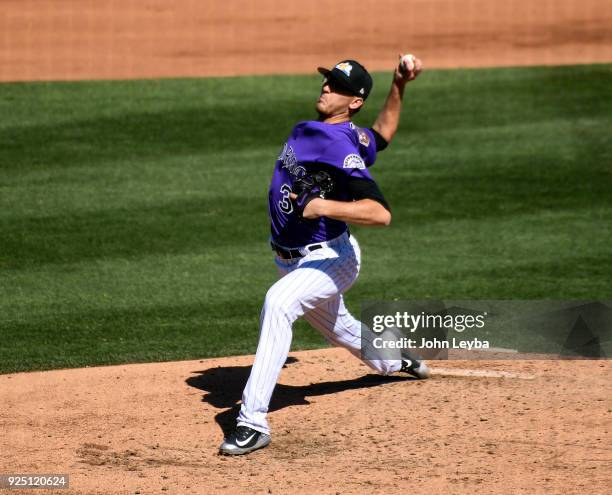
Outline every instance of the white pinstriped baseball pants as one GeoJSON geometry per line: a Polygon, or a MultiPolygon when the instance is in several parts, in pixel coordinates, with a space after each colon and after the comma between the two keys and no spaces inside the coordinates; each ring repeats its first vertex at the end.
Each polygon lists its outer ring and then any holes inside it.
{"type": "MultiPolygon", "coordinates": [[[[260,319],[260,338],[252,370],[242,397],[242,403],[237,423],[269,434],[269,426],[266,418],[271,397],[280,373],[289,353],[292,337],[292,323],[302,316],[332,344],[345,348],[360,359],[360,347],[361,323],[346,310],[342,294],[352,286],[358,275],[360,267],[360,248],[355,238],[346,233],[332,241],[333,245],[316,250],[301,258],[289,260],[275,259],[281,278],[270,288],[266,296],[260,319]]],[[[363,361],[369,366],[381,374],[389,374],[401,369],[401,360],[387,360],[363,361]]]]}

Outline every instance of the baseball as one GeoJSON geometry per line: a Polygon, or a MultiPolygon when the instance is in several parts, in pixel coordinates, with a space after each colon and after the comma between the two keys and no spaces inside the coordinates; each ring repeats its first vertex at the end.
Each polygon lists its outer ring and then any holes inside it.
{"type": "Polygon", "coordinates": [[[411,72],[415,69],[414,55],[410,54],[405,54],[407,55],[402,56],[400,63],[401,68],[405,72],[411,72]]]}

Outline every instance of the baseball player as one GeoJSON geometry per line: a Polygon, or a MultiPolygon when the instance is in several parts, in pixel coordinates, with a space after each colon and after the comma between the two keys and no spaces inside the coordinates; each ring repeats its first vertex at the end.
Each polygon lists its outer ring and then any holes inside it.
{"type": "MultiPolygon", "coordinates": [[[[346,309],[342,295],[355,283],[360,267],[360,247],[346,225],[387,226],[391,220],[390,208],[368,169],[375,161],[377,153],[385,149],[397,131],[404,89],[407,83],[415,79],[422,70],[421,60],[412,56],[404,56],[394,72],[391,88],[383,107],[371,128],[359,128],[350,121],[364,104],[372,88],[372,78],[365,68],[355,60],[344,60],[330,70],[322,68],[317,69],[324,76],[321,92],[316,104],[319,120],[300,122],[295,126],[276,161],[268,196],[269,215],[271,224],[271,244],[280,278],[267,292],[260,318],[260,338],[251,374],[244,390],[236,429],[220,446],[220,453],[234,455],[245,454],[270,444],[270,431],[266,416],[273,391],[290,349],[293,322],[302,316],[333,345],[344,347],[360,359],[360,323],[346,309]]],[[[382,374],[404,372],[419,378],[427,378],[430,369],[423,362],[402,353],[402,359],[365,361],[368,366],[382,374]]]]}

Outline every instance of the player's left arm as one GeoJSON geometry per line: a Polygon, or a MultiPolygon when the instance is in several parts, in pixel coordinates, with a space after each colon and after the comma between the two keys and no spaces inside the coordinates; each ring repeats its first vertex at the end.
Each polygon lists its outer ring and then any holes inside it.
{"type": "Polygon", "coordinates": [[[414,80],[420,73],[423,69],[422,61],[416,57],[413,58],[414,66],[410,69],[406,68],[402,63],[402,55],[400,55],[400,62],[394,71],[392,84],[385,102],[377,118],[372,127],[388,144],[391,141],[398,128],[401,110],[405,87],[407,83],[414,80]]]}
{"type": "Polygon", "coordinates": [[[316,198],[308,204],[304,210],[303,215],[304,219],[315,219],[323,216],[355,225],[370,226],[388,226],[391,221],[391,213],[375,200],[369,199],[365,199],[354,201],[340,201],[316,198]]]}
{"type": "Polygon", "coordinates": [[[323,216],[355,225],[372,226],[388,226],[391,221],[391,212],[388,204],[375,181],[356,177],[351,177],[347,184],[348,191],[353,201],[341,201],[318,198],[311,200],[303,211],[303,218],[308,219],[315,219],[323,216]]]}

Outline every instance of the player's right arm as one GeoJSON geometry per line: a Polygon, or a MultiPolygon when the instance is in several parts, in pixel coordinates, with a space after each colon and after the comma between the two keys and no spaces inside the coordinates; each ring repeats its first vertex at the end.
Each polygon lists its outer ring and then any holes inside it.
{"type": "Polygon", "coordinates": [[[398,128],[404,92],[406,84],[410,81],[414,80],[422,70],[422,63],[420,59],[414,58],[414,71],[403,71],[399,64],[395,69],[392,83],[386,100],[376,120],[371,128],[378,133],[387,143],[390,143],[398,128]]]}

